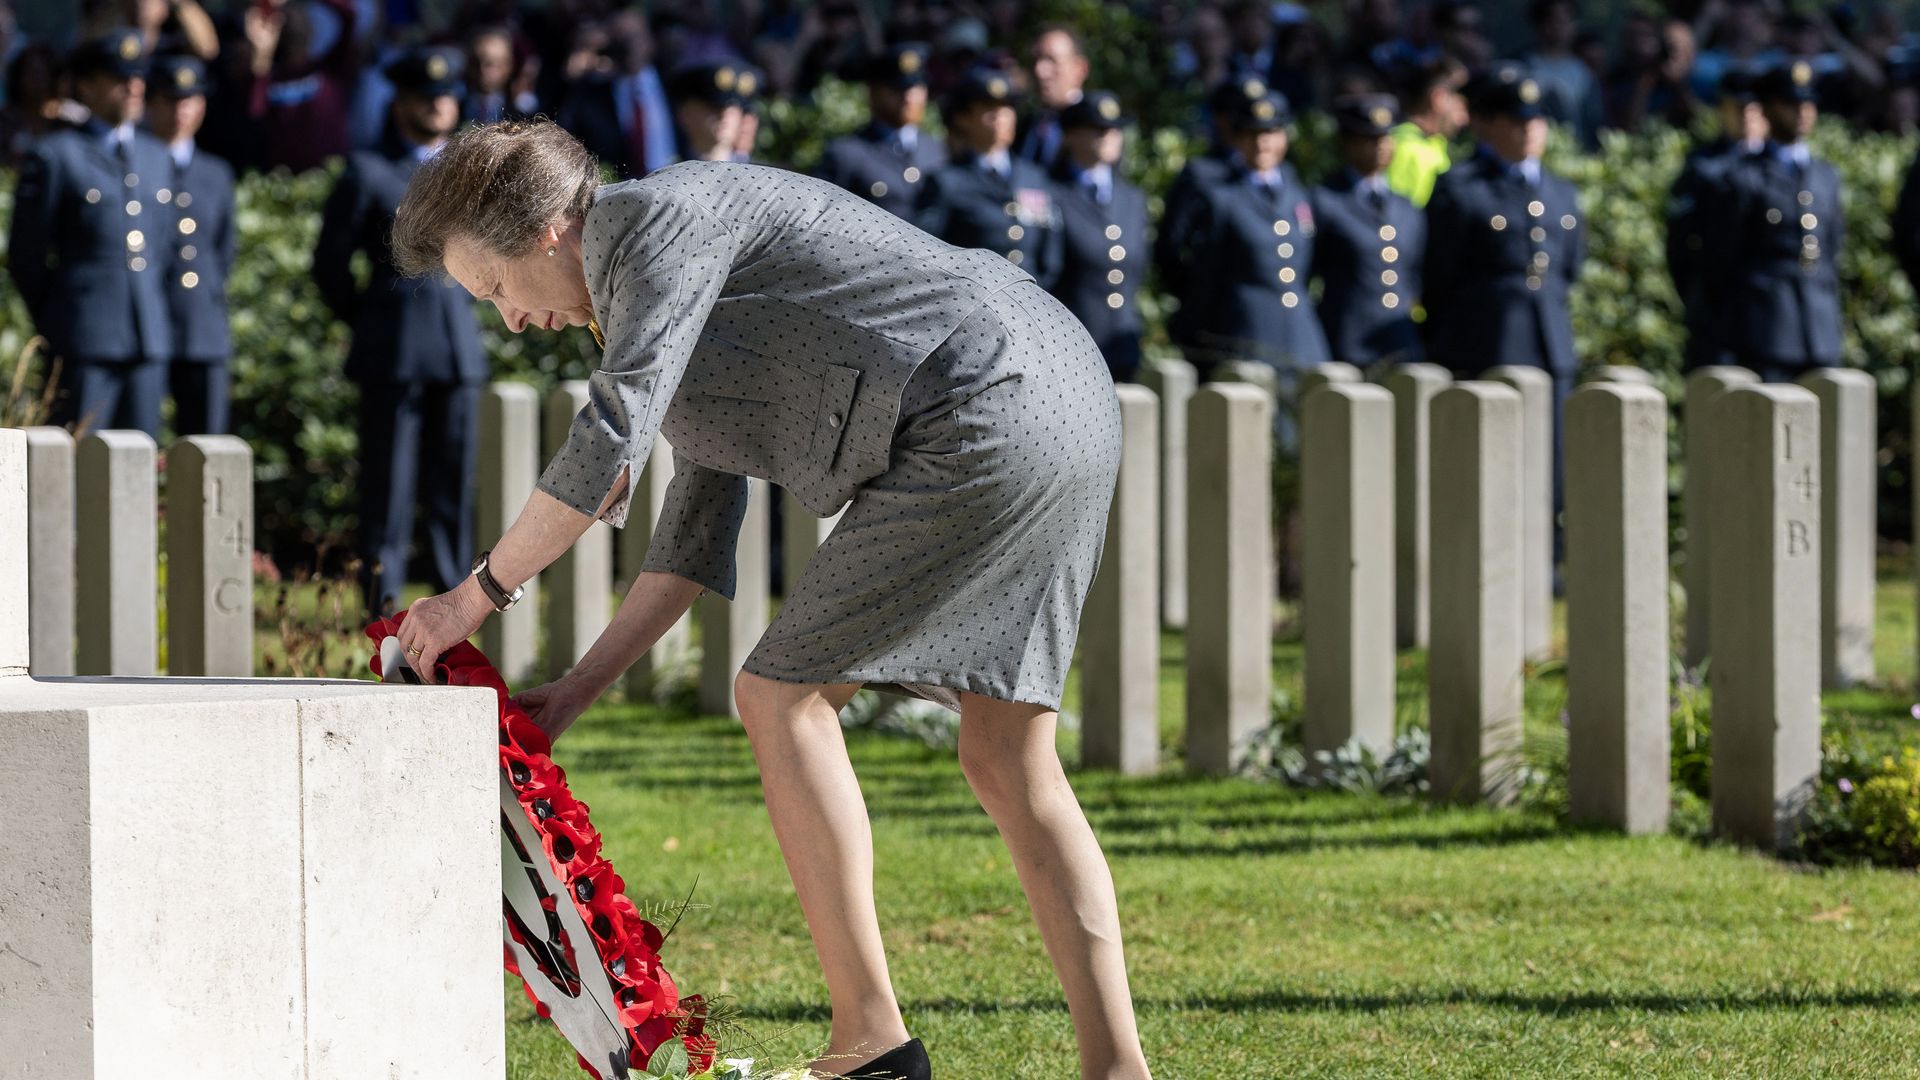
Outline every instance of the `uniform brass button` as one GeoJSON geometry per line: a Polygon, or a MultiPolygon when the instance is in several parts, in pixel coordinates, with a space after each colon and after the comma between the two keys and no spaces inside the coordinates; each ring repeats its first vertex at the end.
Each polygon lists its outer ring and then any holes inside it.
{"type": "Polygon", "coordinates": [[[902,173],[904,181],[910,184],[916,183],[920,180],[922,175],[921,170],[914,166],[907,166],[902,173]]]}
{"type": "Polygon", "coordinates": [[[1781,211],[1777,208],[1769,208],[1766,212],[1765,218],[1769,224],[1779,224],[1782,219],[1781,211]]]}
{"type": "Polygon", "coordinates": [[[1122,270],[1115,268],[1108,272],[1106,280],[1112,285],[1118,285],[1123,282],[1125,276],[1122,270]]]}
{"type": "Polygon", "coordinates": [[[1570,230],[1574,229],[1577,223],[1576,218],[1571,213],[1561,216],[1560,223],[1564,230],[1570,230]]]}
{"type": "Polygon", "coordinates": [[[1018,249],[1008,252],[1007,257],[1010,262],[1018,266],[1024,259],[1024,253],[1018,249]]]}
{"type": "Polygon", "coordinates": [[[197,255],[197,248],[193,245],[185,245],[181,250],[181,256],[183,260],[190,261],[194,259],[197,255]]]}
{"type": "Polygon", "coordinates": [[[1380,275],[1381,284],[1389,287],[1397,284],[1398,278],[1397,272],[1391,269],[1386,269],[1380,275]]]}
{"type": "Polygon", "coordinates": [[[128,187],[137,187],[139,180],[138,174],[130,173],[124,175],[124,184],[128,187]]]}
{"type": "Polygon", "coordinates": [[[1384,262],[1391,263],[1397,261],[1398,256],[1398,252],[1396,248],[1391,246],[1381,248],[1381,257],[1384,262]]]}
{"type": "Polygon", "coordinates": [[[142,271],[147,268],[147,261],[144,257],[138,256],[134,256],[129,263],[130,269],[137,272],[142,271]]]}
{"type": "Polygon", "coordinates": [[[1535,226],[1529,231],[1529,239],[1536,243],[1544,242],[1546,233],[1543,227],[1535,226]]]}
{"type": "Polygon", "coordinates": [[[1537,276],[1530,275],[1526,280],[1527,287],[1531,290],[1537,290],[1541,288],[1542,284],[1542,279],[1537,276]]]}
{"type": "Polygon", "coordinates": [[[199,277],[197,273],[192,271],[188,271],[182,275],[181,280],[183,287],[190,289],[196,287],[199,282],[199,277]]]}
{"type": "Polygon", "coordinates": [[[1800,222],[1802,228],[1810,230],[1816,228],[1818,224],[1817,216],[1811,213],[1806,213],[1801,215],[1800,222]]]}
{"type": "Polygon", "coordinates": [[[1391,309],[1397,308],[1399,301],[1397,294],[1391,293],[1382,295],[1381,302],[1384,308],[1391,309]]]}
{"type": "Polygon", "coordinates": [[[870,188],[870,193],[873,198],[882,198],[887,194],[888,188],[884,182],[880,181],[875,181],[870,188]]]}
{"type": "Polygon", "coordinates": [[[1294,246],[1290,243],[1282,243],[1277,245],[1276,252],[1279,257],[1284,258],[1290,258],[1294,252],[1294,246]]]}
{"type": "Polygon", "coordinates": [[[134,216],[139,214],[142,206],[138,200],[129,200],[126,204],[126,213],[130,216],[134,216]]]}
{"type": "Polygon", "coordinates": [[[192,235],[197,227],[194,219],[190,218],[182,218],[179,223],[179,230],[182,235],[192,235]]]}
{"type": "Polygon", "coordinates": [[[1298,295],[1291,291],[1283,294],[1282,299],[1283,306],[1289,308],[1293,308],[1297,306],[1298,302],[1298,295]]]}
{"type": "Polygon", "coordinates": [[[1116,244],[1109,248],[1108,253],[1110,260],[1116,262],[1123,261],[1126,256],[1126,251],[1123,246],[1116,244]]]}
{"type": "Polygon", "coordinates": [[[1527,208],[1529,215],[1536,217],[1542,216],[1545,212],[1545,208],[1544,203],[1538,200],[1529,201],[1527,208]]]}
{"type": "Polygon", "coordinates": [[[1011,226],[1007,230],[1007,236],[1009,240],[1018,241],[1024,237],[1024,230],[1022,226],[1016,224],[1011,226]]]}
{"type": "Polygon", "coordinates": [[[1397,233],[1396,229],[1390,225],[1381,225],[1378,231],[1379,239],[1383,241],[1392,241],[1396,239],[1397,233]]]}
{"type": "Polygon", "coordinates": [[[1111,241],[1116,241],[1120,239],[1122,235],[1122,229],[1116,224],[1109,224],[1104,231],[1104,236],[1111,241]]]}
{"type": "Polygon", "coordinates": [[[1292,267],[1287,267],[1278,270],[1278,279],[1283,283],[1292,283],[1295,279],[1296,273],[1292,267]]]}
{"type": "Polygon", "coordinates": [[[129,249],[135,251],[141,250],[145,244],[145,238],[143,232],[136,229],[128,232],[126,236],[126,242],[129,249]]]}
{"type": "Polygon", "coordinates": [[[94,204],[98,203],[101,197],[101,192],[97,189],[89,189],[85,195],[85,201],[90,204],[94,204]]]}
{"type": "Polygon", "coordinates": [[[1273,225],[1274,233],[1278,236],[1287,236],[1291,230],[1291,223],[1285,220],[1276,220],[1273,225]]]}
{"type": "Polygon", "coordinates": [[[1506,226],[1506,220],[1504,216],[1500,215],[1493,215],[1490,220],[1491,227],[1496,231],[1503,231],[1506,226]]]}
{"type": "Polygon", "coordinates": [[[172,193],[170,189],[162,188],[156,192],[156,197],[157,201],[163,204],[169,203],[172,198],[172,193]]]}
{"type": "Polygon", "coordinates": [[[1010,216],[1014,216],[1018,214],[1020,208],[1018,202],[1009,202],[1004,204],[1003,210],[1010,216]]]}
{"type": "Polygon", "coordinates": [[[829,426],[836,429],[840,427],[843,421],[841,414],[837,413],[829,414],[828,421],[829,426]]]}
{"type": "Polygon", "coordinates": [[[1799,204],[1804,207],[1810,207],[1813,202],[1813,194],[1809,191],[1802,191],[1797,194],[1796,198],[1799,204]]]}
{"type": "Polygon", "coordinates": [[[1106,300],[1107,306],[1111,309],[1117,310],[1123,306],[1125,302],[1124,296],[1120,293],[1116,292],[1109,294],[1106,300]]]}
{"type": "Polygon", "coordinates": [[[176,204],[179,208],[184,209],[190,206],[192,202],[192,195],[188,192],[182,191],[177,194],[176,200],[176,204]]]}
{"type": "Polygon", "coordinates": [[[1538,252],[1533,255],[1532,261],[1533,265],[1543,270],[1549,265],[1549,255],[1545,252],[1538,252]]]}
{"type": "Polygon", "coordinates": [[[1818,238],[1812,235],[1806,235],[1802,237],[1802,244],[1803,248],[1813,249],[1818,247],[1818,238]]]}

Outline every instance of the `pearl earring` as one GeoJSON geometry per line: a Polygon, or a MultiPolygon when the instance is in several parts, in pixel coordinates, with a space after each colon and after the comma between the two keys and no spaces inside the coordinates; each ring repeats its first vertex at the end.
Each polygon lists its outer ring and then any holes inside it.
{"type": "Polygon", "coordinates": [[[557,255],[557,247],[551,246],[546,249],[546,254],[551,257],[557,255]]]}

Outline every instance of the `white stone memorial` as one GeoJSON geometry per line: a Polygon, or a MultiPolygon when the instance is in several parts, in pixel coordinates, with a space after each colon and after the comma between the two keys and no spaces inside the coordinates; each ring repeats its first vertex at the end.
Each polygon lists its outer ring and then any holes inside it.
{"type": "Polygon", "coordinates": [[[1123,431],[1122,459],[1100,564],[1081,619],[1082,764],[1150,776],[1159,766],[1158,692],[1159,666],[1158,560],[1159,404],[1152,391],[1138,385],[1117,385],[1123,431]]]}
{"type": "MultiPolygon", "coordinates": [[[[579,661],[604,630],[611,618],[613,570],[613,529],[604,522],[594,521],[568,551],[564,552],[541,574],[547,598],[546,633],[546,668],[549,678],[558,678],[579,661]]],[[[543,423],[543,457],[550,461],[564,445],[575,417],[589,403],[590,384],[583,380],[563,382],[550,391],[545,404],[543,423]]]]}

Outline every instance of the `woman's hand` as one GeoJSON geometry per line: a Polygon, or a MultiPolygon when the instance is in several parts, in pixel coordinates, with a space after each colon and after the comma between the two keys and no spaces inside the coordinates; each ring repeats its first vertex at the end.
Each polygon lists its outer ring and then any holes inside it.
{"type": "Polygon", "coordinates": [[[433,684],[433,665],[445,651],[472,635],[494,609],[475,579],[470,576],[454,589],[445,593],[421,598],[410,606],[398,633],[408,661],[424,683],[433,684]]]}
{"type": "Polygon", "coordinates": [[[526,710],[532,722],[546,734],[550,741],[555,740],[570,727],[598,695],[568,677],[562,678],[522,692],[514,697],[514,701],[526,710]]]}

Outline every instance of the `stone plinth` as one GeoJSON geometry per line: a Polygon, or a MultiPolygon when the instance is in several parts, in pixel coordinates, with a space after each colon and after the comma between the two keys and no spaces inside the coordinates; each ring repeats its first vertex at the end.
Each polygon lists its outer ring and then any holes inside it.
{"type": "Polygon", "coordinates": [[[1384,381],[1394,398],[1395,449],[1396,641],[1401,648],[1424,648],[1428,645],[1430,624],[1430,548],[1431,526],[1430,495],[1431,444],[1430,410],[1432,398],[1452,382],[1447,370],[1431,363],[1400,364],[1384,381]]]}
{"type": "Polygon", "coordinates": [[[1820,768],[1819,646],[1821,499],[1819,407],[1813,393],[1797,386],[1772,384],[1735,387],[1721,394],[1712,407],[1713,444],[1711,629],[1713,715],[1711,806],[1714,831],[1724,836],[1770,849],[1790,842],[1812,799],[1820,768]]]}
{"type": "Polygon", "coordinates": [[[32,1080],[189,1077],[199,1080],[504,1077],[496,702],[491,690],[288,680],[30,679],[0,678],[0,820],[33,825],[0,833],[0,1052],[8,1076],[32,1080]]]}
{"type": "Polygon", "coordinates": [[[1383,755],[1393,742],[1395,701],[1393,399],[1385,388],[1337,381],[1306,397],[1303,422],[1302,505],[1306,531],[1303,574],[1305,619],[1305,748],[1310,752],[1332,750],[1354,740],[1383,755]]]}
{"type": "Polygon", "coordinates": [[[1428,670],[1432,745],[1429,792],[1436,801],[1509,801],[1517,789],[1517,767],[1522,730],[1524,677],[1522,519],[1522,410],[1519,392],[1492,382],[1464,382],[1440,393],[1433,401],[1432,505],[1445,509],[1432,520],[1433,621],[1428,670]]]}
{"type": "Polygon", "coordinates": [[[1574,392],[1567,405],[1566,472],[1569,770],[1570,814],[1575,821],[1603,823],[1631,833],[1662,833],[1668,823],[1671,734],[1669,715],[1670,667],[1668,608],[1667,409],[1665,398],[1650,385],[1598,380],[1574,392]]]}
{"type": "Polygon", "coordinates": [[[1158,402],[1151,389],[1123,383],[1117,387],[1123,428],[1123,453],[1101,561],[1081,619],[1081,670],[1083,715],[1082,764],[1150,776],[1159,765],[1158,700],[1159,659],[1158,564],[1159,493],[1158,402]]]}

